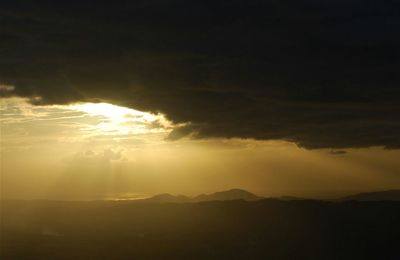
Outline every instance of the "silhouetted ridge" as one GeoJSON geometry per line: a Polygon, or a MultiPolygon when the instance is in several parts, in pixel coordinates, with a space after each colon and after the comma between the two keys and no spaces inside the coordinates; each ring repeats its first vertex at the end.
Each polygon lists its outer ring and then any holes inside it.
{"type": "Polygon", "coordinates": [[[215,201],[236,200],[241,200],[252,201],[261,199],[261,197],[259,197],[245,190],[239,189],[231,189],[231,190],[216,192],[208,195],[204,194],[202,194],[192,199],[196,202],[205,201],[215,201]]]}
{"type": "Polygon", "coordinates": [[[307,200],[306,198],[291,196],[279,196],[281,197],[277,197],[276,199],[288,201],[297,200],[307,200]]]}
{"type": "Polygon", "coordinates": [[[387,200],[396,201],[400,201],[400,190],[390,190],[386,191],[368,192],[347,196],[339,200],[348,200],[367,201],[378,201],[387,200]]]}
{"type": "Polygon", "coordinates": [[[257,196],[245,190],[241,189],[232,189],[230,190],[217,192],[210,194],[202,194],[197,196],[193,198],[185,197],[187,196],[181,195],[175,196],[167,193],[163,194],[156,195],[150,198],[142,200],[141,201],[151,202],[172,203],[196,202],[211,201],[215,201],[238,200],[253,201],[258,200],[263,198],[258,196],[257,196]]]}
{"type": "Polygon", "coordinates": [[[183,195],[179,195],[175,196],[167,193],[164,194],[159,194],[147,199],[145,199],[145,201],[152,202],[160,202],[167,203],[165,202],[172,203],[176,203],[189,202],[190,200],[191,199],[183,195]]]}

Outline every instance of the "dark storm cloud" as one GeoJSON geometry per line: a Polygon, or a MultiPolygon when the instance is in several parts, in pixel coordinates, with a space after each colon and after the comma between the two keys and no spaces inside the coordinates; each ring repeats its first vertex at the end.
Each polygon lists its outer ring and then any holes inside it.
{"type": "Polygon", "coordinates": [[[400,148],[399,62],[400,32],[399,2],[372,0],[305,1],[289,0],[253,1],[238,0],[214,1],[159,0],[127,1],[24,1],[15,0],[0,2],[0,83],[15,86],[14,94],[27,97],[42,97],[34,101],[45,103],[65,103],[81,100],[105,100],[137,109],[164,113],[175,122],[191,122],[190,127],[171,133],[170,140],[190,133],[198,138],[207,137],[237,137],[261,139],[282,139],[292,141],[306,148],[384,146],[390,148],[400,148]]]}

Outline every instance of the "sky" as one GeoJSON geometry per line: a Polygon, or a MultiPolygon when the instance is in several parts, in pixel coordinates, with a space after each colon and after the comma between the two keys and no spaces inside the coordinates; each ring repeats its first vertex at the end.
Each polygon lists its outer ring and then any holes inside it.
{"type": "Polygon", "coordinates": [[[1,197],[8,199],[125,199],[138,198],[164,193],[195,195],[233,188],[242,188],[263,196],[338,197],[356,192],[400,188],[400,104],[400,58],[400,18],[397,11],[400,7],[398,2],[373,0],[305,1],[286,0],[278,1],[185,1],[181,0],[113,1],[53,1],[5,0],[0,3],[1,185],[1,197]]]}

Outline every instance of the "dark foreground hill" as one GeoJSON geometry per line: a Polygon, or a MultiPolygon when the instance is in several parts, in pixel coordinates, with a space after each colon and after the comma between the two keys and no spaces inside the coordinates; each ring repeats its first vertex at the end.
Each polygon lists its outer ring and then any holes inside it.
{"type": "Polygon", "coordinates": [[[331,202],[296,200],[289,201],[266,199],[248,202],[241,200],[221,201],[194,203],[141,203],[119,202],[39,202],[3,201],[1,209],[1,236],[0,259],[325,259],[400,259],[399,243],[400,231],[400,202],[391,201],[369,202],[331,202]]]}

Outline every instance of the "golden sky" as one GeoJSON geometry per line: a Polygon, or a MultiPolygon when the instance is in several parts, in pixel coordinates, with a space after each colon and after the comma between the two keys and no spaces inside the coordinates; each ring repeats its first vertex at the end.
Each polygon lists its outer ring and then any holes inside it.
{"type": "Polygon", "coordinates": [[[1,98],[1,198],[6,199],[60,199],[64,200],[119,199],[139,198],[165,192],[176,194],[194,195],[233,188],[242,188],[263,196],[278,196],[287,195],[311,197],[335,197],[361,191],[380,190],[400,187],[400,150],[387,150],[377,147],[340,151],[325,149],[310,150],[299,148],[293,143],[282,141],[259,141],[248,139],[196,139],[186,138],[174,141],[165,140],[169,133],[177,126],[169,121],[161,114],[157,115],[104,103],[76,103],[68,105],[38,106],[32,105],[22,98],[1,98]]]}

